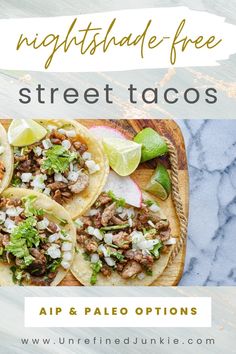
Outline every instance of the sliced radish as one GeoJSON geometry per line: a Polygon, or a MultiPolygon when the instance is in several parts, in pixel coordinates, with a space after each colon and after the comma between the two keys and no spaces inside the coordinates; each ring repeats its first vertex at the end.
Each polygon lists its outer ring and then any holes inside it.
{"type": "Polygon", "coordinates": [[[90,128],[89,129],[94,136],[100,139],[107,138],[117,138],[126,139],[126,137],[118,130],[108,126],[93,126],[90,128]]]}
{"type": "Polygon", "coordinates": [[[122,177],[117,174],[113,171],[110,171],[106,184],[103,189],[104,191],[109,192],[107,191],[112,191],[116,197],[120,198],[124,198],[127,204],[137,207],[141,207],[142,199],[142,193],[140,189],[136,183],[128,176],[126,177],[122,177]]]}

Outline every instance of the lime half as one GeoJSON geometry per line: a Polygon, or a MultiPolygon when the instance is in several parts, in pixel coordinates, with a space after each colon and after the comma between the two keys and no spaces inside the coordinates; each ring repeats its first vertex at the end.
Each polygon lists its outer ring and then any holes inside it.
{"type": "Polygon", "coordinates": [[[131,174],[138,166],[140,162],[141,158],[141,145],[137,143],[125,139],[115,138],[103,138],[103,144],[106,154],[108,155],[109,163],[112,168],[118,175],[123,176],[127,176],[131,174]]]}
{"type": "Polygon", "coordinates": [[[163,200],[167,199],[171,191],[171,182],[169,174],[166,168],[162,164],[158,164],[152,176],[145,189],[147,191],[163,200]]]}
{"type": "Polygon", "coordinates": [[[41,140],[47,133],[47,130],[41,125],[30,119],[14,119],[11,123],[8,130],[8,137],[9,143],[13,146],[21,147],[22,146],[30,145],[36,142],[41,140]]]}
{"type": "Polygon", "coordinates": [[[142,144],[142,151],[141,162],[144,162],[152,159],[158,156],[161,156],[168,152],[168,148],[166,143],[164,139],[154,130],[151,128],[145,128],[137,134],[134,138],[134,141],[137,143],[142,144]]]}

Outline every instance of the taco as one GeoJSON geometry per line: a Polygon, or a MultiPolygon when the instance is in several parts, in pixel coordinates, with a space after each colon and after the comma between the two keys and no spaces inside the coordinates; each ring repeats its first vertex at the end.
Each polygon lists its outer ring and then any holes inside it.
{"type": "Polygon", "coordinates": [[[65,120],[38,120],[38,122],[46,128],[48,132],[46,136],[41,140],[31,145],[19,148],[20,147],[14,147],[14,174],[11,183],[13,187],[27,188],[35,190],[43,193],[64,206],[73,218],[79,215],[93,204],[105,184],[109,169],[108,161],[99,142],[89,133],[88,129],[75,121],[65,120]]]}
{"type": "Polygon", "coordinates": [[[56,285],[63,279],[70,267],[73,259],[76,235],[76,231],[73,222],[68,213],[64,208],[54,201],[41,193],[19,188],[10,188],[5,190],[0,198],[0,286],[18,285],[26,285],[51,286],[56,285]]]}
{"type": "Polygon", "coordinates": [[[0,193],[5,189],[7,188],[11,180],[13,171],[13,155],[12,150],[8,142],[6,132],[3,126],[0,123],[0,193]]]}
{"type": "Polygon", "coordinates": [[[126,204],[125,200],[116,198],[112,191],[101,193],[97,200],[89,211],[85,216],[78,218],[75,222],[77,226],[77,250],[71,270],[75,277],[84,285],[103,285],[120,286],[127,285],[132,286],[149,285],[161,275],[168,263],[175,239],[171,235],[170,223],[165,217],[162,212],[156,201],[148,195],[143,193],[142,203],[140,208],[132,207],[126,204]]]}

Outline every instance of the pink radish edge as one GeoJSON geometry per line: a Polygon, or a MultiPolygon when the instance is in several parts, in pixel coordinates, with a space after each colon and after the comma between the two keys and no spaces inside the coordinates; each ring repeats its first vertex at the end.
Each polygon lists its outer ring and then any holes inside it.
{"type": "Polygon", "coordinates": [[[103,190],[106,191],[111,190],[116,196],[120,198],[124,198],[126,200],[127,204],[137,207],[141,207],[142,201],[142,192],[138,185],[130,176],[122,177],[117,174],[112,170],[111,170],[109,174],[107,182],[103,190]],[[125,191],[128,187],[129,191],[126,195],[125,191]],[[134,194],[135,198],[130,197],[134,194]]]}

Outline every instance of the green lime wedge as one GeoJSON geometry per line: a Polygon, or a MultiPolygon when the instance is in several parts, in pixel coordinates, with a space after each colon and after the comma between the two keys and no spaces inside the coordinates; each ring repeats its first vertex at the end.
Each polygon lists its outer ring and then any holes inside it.
{"type": "Polygon", "coordinates": [[[169,174],[166,168],[162,164],[158,164],[152,176],[145,189],[147,191],[163,200],[167,199],[171,191],[171,182],[169,174]]]}
{"type": "Polygon", "coordinates": [[[161,156],[168,152],[168,148],[166,143],[164,139],[154,130],[151,128],[145,128],[141,131],[134,137],[134,141],[137,143],[142,144],[142,147],[141,162],[144,162],[152,159],[156,157],[161,156]]]}
{"type": "Polygon", "coordinates": [[[11,123],[8,130],[8,137],[9,143],[13,146],[21,147],[23,146],[30,145],[36,142],[41,140],[47,133],[47,130],[41,125],[34,121],[30,119],[14,119],[11,123]]]}
{"type": "Polygon", "coordinates": [[[127,176],[131,174],[138,166],[140,162],[141,156],[141,145],[137,143],[125,139],[117,138],[104,138],[103,143],[104,149],[109,159],[109,163],[112,168],[118,175],[123,176],[127,176]]]}

